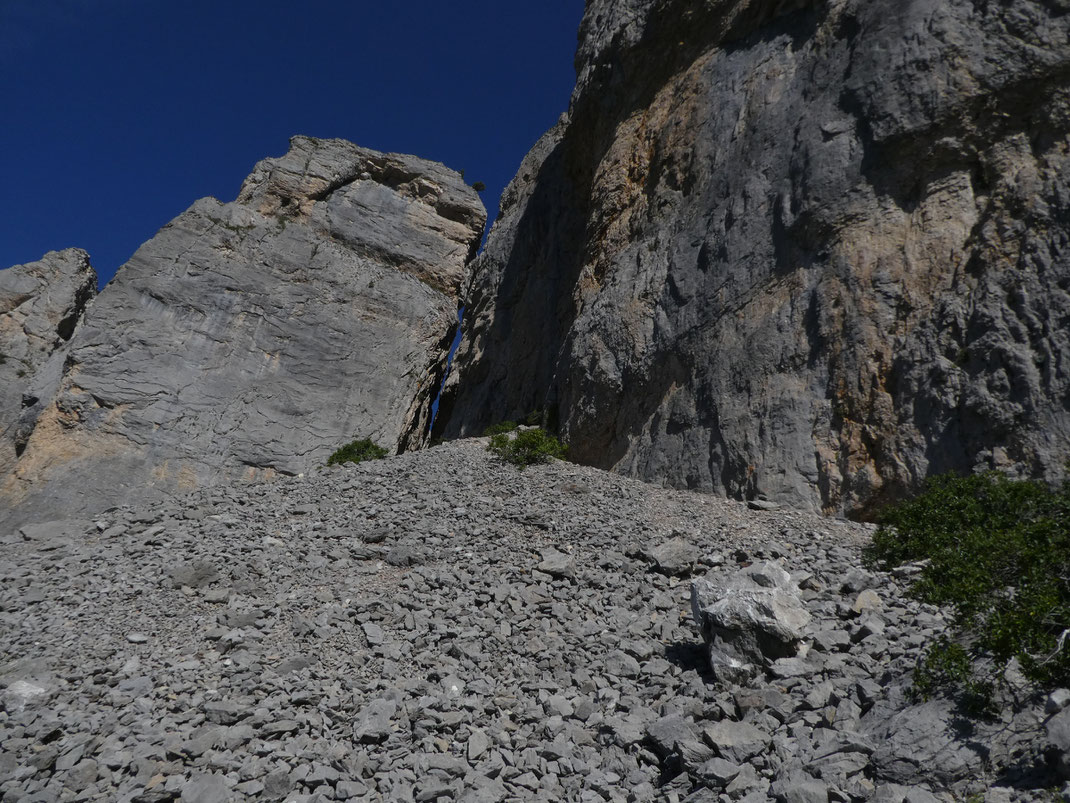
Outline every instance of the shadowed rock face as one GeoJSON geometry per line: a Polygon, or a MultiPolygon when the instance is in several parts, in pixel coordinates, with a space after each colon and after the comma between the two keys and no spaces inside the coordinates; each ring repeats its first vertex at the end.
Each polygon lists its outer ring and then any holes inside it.
{"type": "Polygon", "coordinates": [[[910,0],[748,1],[590,0],[582,27],[570,113],[535,146],[504,195],[502,211],[467,289],[466,331],[439,421],[447,437],[476,433],[489,423],[541,409],[568,439],[574,459],[650,480],[748,498],[760,495],[825,511],[863,516],[937,472],[995,467],[1054,480],[1070,454],[1070,8],[1066,0],[910,0]]]}
{"type": "Polygon", "coordinates": [[[341,141],[296,137],[285,157],[260,162],[232,204],[202,198],[145,244],[100,295],[71,340],[63,365],[36,394],[40,401],[22,411],[21,430],[30,433],[22,457],[0,485],[0,508],[17,505],[18,520],[93,512],[113,504],[233,478],[302,472],[354,437],[368,437],[395,451],[426,429],[430,397],[440,380],[437,355],[450,341],[465,264],[479,243],[486,215],[478,197],[453,170],[413,157],[378,153],[341,141]]]}
{"type": "Polygon", "coordinates": [[[25,444],[24,433],[19,433],[18,422],[24,405],[35,401],[28,392],[39,370],[58,352],[65,352],[66,346],[85,312],[86,305],[97,293],[97,277],[85,252],[79,249],[68,249],[60,252],[51,252],[39,261],[13,267],[0,273],[0,474],[9,471],[25,444]]]}

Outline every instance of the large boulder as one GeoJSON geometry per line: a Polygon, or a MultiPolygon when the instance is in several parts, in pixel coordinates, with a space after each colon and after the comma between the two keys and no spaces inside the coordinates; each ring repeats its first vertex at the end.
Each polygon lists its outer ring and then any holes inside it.
{"type": "Polygon", "coordinates": [[[743,683],[771,661],[794,656],[811,616],[801,601],[788,573],[775,562],[763,562],[745,568],[727,577],[716,575],[694,581],[691,586],[692,612],[706,644],[710,667],[715,677],[725,682],[743,683]]]}
{"type": "Polygon", "coordinates": [[[374,152],[344,141],[294,137],[287,155],[259,163],[232,204],[203,198],[142,246],[99,296],[71,339],[64,359],[21,412],[25,449],[13,470],[0,478],[0,509],[13,508],[14,521],[88,513],[131,499],[145,499],[227,479],[296,474],[325,461],[331,451],[354,437],[368,437],[394,452],[419,443],[426,433],[431,399],[442,377],[437,358],[455,330],[458,292],[468,261],[479,244],[485,220],[483,205],[457,172],[415,157],[374,152]]]}
{"type": "Polygon", "coordinates": [[[542,410],[546,423],[559,425],[574,460],[671,485],[863,516],[939,471],[997,468],[1057,479],[1070,453],[1070,21],[1066,1],[871,0],[593,0],[587,3],[576,61],[578,77],[569,112],[532,150],[503,196],[501,212],[474,270],[466,301],[465,334],[442,406],[441,429],[446,436],[477,434],[488,424],[542,410]]]}

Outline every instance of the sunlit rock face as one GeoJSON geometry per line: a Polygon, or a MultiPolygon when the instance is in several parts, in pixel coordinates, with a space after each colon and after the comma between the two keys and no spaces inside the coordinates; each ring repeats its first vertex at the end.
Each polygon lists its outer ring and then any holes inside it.
{"type": "Polygon", "coordinates": [[[25,444],[25,435],[18,426],[23,407],[36,401],[30,393],[31,386],[40,380],[38,372],[53,361],[53,355],[65,353],[69,341],[84,315],[86,307],[97,293],[97,277],[86,252],[78,249],[47,253],[41,260],[0,271],[0,475],[10,470],[25,444]]]}
{"type": "Polygon", "coordinates": [[[16,464],[0,482],[0,509],[13,509],[18,520],[90,513],[120,502],[145,499],[227,479],[298,473],[323,462],[338,445],[365,436],[392,450],[404,449],[426,430],[430,400],[441,378],[437,357],[454,330],[458,293],[466,264],[480,240],[486,215],[476,193],[454,171],[414,157],[373,152],[342,141],[295,137],[286,156],[259,163],[232,204],[202,198],[141,248],[93,303],[67,345],[65,355],[21,412],[22,449],[16,464]]]}
{"type": "Polygon", "coordinates": [[[747,498],[759,496],[834,513],[864,516],[938,472],[996,468],[1055,480],[1070,456],[1070,4],[1063,0],[1017,0],[1014,4],[968,0],[723,0],[590,0],[583,23],[576,63],[578,79],[568,115],[536,145],[503,197],[503,209],[467,288],[466,333],[442,408],[441,431],[448,436],[477,433],[489,423],[538,411],[570,441],[572,458],[649,480],[747,498]]]}

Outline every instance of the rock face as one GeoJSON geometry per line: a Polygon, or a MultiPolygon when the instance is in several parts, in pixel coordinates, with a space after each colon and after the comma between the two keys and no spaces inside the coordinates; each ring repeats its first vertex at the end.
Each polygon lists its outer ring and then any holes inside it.
{"type": "Polygon", "coordinates": [[[478,197],[455,172],[415,157],[376,153],[342,141],[296,137],[285,157],[260,162],[232,204],[202,198],[145,244],[100,295],[72,339],[62,367],[45,375],[33,393],[40,401],[22,411],[21,431],[29,434],[24,453],[0,486],[0,509],[15,506],[17,519],[91,512],[122,501],[214,482],[223,477],[297,473],[323,461],[335,448],[355,437],[367,437],[392,450],[403,449],[426,430],[429,401],[441,378],[436,358],[454,330],[458,291],[467,262],[479,242],[486,216],[478,197]]]}
{"type": "Polygon", "coordinates": [[[23,446],[18,429],[18,422],[24,402],[33,403],[27,392],[37,373],[56,352],[63,352],[83,315],[87,304],[97,293],[97,278],[86,253],[78,249],[68,249],[61,252],[51,252],[40,261],[17,266],[0,272],[0,473],[10,470],[23,446]]]}
{"type": "Polygon", "coordinates": [[[938,472],[994,467],[1054,479],[1070,453],[1070,7],[1065,0],[973,1],[812,0],[590,0],[580,34],[577,83],[568,115],[536,145],[503,197],[502,211],[467,290],[466,335],[442,410],[442,432],[454,437],[537,409],[569,439],[573,459],[678,486],[862,515],[938,472]]]}

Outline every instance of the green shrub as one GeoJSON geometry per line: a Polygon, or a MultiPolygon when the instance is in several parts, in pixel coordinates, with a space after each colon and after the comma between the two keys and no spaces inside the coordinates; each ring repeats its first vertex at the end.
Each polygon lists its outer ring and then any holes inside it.
{"type": "Polygon", "coordinates": [[[925,698],[943,686],[965,692],[968,702],[983,703],[1011,659],[1018,659],[1026,677],[1046,688],[1070,684],[1070,482],[1055,491],[1039,482],[1012,480],[994,472],[966,477],[947,475],[931,479],[919,497],[884,510],[872,542],[864,552],[870,566],[889,567],[912,561],[928,560],[911,591],[922,601],[951,607],[953,614],[951,637],[944,636],[931,645],[915,673],[915,690],[925,698]]]}
{"type": "Polygon", "coordinates": [[[381,459],[389,454],[388,450],[377,445],[367,438],[356,440],[336,450],[329,458],[326,464],[331,465],[350,462],[357,463],[367,460],[381,459]]]}
{"type": "Polygon", "coordinates": [[[508,433],[500,433],[492,436],[488,449],[500,458],[521,468],[538,463],[548,463],[553,459],[565,459],[567,452],[567,447],[541,429],[535,428],[518,431],[512,438],[508,433]]]}
{"type": "Polygon", "coordinates": [[[484,431],[483,436],[492,436],[512,432],[518,429],[518,423],[511,421],[505,421],[488,426],[484,431]]]}
{"type": "Polygon", "coordinates": [[[478,181],[473,183],[472,187],[477,193],[485,191],[486,185],[482,182],[478,181]]]}

